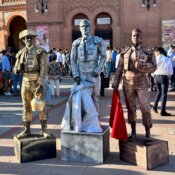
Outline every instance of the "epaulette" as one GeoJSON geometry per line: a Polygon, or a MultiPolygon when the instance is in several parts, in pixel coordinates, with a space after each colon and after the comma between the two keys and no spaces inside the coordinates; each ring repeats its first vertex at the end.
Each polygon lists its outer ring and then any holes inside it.
{"type": "Polygon", "coordinates": [[[143,46],[143,50],[146,54],[151,55],[153,54],[153,49],[151,48],[147,48],[143,46]]]}
{"type": "Polygon", "coordinates": [[[121,54],[125,54],[131,47],[132,46],[128,47],[130,46],[125,46],[121,51],[120,55],[121,54]]]}
{"type": "Polygon", "coordinates": [[[79,38],[75,40],[72,44],[72,46],[76,47],[80,44],[81,40],[81,38],[79,38]]]}
{"type": "Polygon", "coordinates": [[[97,36],[93,36],[94,45],[95,44],[99,44],[103,42],[103,39],[97,36]]]}
{"type": "Polygon", "coordinates": [[[16,58],[20,57],[20,55],[27,49],[25,47],[19,51],[18,52],[16,55],[16,58]]]}

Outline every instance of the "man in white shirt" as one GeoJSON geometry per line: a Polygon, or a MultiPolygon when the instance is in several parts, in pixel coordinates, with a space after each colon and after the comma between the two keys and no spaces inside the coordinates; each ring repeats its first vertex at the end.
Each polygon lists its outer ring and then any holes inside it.
{"type": "Polygon", "coordinates": [[[160,47],[156,47],[154,50],[154,54],[156,58],[157,68],[155,72],[153,73],[154,75],[155,83],[158,89],[154,102],[153,109],[154,112],[158,113],[157,109],[158,105],[158,103],[161,97],[161,110],[160,115],[163,116],[171,116],[171,114],[167,112],[166,111],[166,106],[167,96],[169,81],[169,75],[170,77],[173,73],[173,68],[171,59],[168,57],[166,57],[166,53],[164,49],[160,47]]]}

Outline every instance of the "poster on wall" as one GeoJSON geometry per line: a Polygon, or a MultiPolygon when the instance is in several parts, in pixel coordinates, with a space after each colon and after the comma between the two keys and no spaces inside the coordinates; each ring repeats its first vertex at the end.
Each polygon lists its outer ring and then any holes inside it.
{"type": "Polygon", "coordinates": [[[175,20],[163,20],[162,23],[162,44],[164,48],[166,48],[171,44],[175,44],[175,20]]]}
{"type": "Polygon", "coordinates": [[[36,39],[36,45],[37,45],[45,49],[47,53],[48,51],[49,53],[49,35],[48,26],[36,26],[35,29],[37,34],[36,39]]]}

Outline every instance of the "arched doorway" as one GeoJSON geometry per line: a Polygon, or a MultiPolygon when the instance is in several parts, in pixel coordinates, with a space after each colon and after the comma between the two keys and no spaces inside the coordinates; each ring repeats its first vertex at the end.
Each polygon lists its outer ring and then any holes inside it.
{"type": "Polygon", "coordinates": [[[27,27],[25,19],[20,16],[16,16],[11,20],[10,24],[9,29],[8,46],[8,48],[9,46],[12,50],[17,51],[20,49],[19,34],[22,30],[26,29],[27,27]]]}
{"type": "Polygon", "coordinates": [[[79,14],[75,15],[72,21],[72,27],[73,25],[72,29],[73,27],[72,34],[72,41],[74,41],[76,39],[81,37],[81,33],[79,29],[79,24],[80,20],[84,19],[88,19],[86,15],[82,14],[79,14]]]}
{"type": "Polygon", "coordinates": [[[106,47],[109,46],[112,48],[112,26],[111,28],[112,23],[112,19],[110,15],[106,13],[101,13],[97,15],[95,19],[95,35],[100,37],[103,38],[104,42],[104,43],[106,47]]]}

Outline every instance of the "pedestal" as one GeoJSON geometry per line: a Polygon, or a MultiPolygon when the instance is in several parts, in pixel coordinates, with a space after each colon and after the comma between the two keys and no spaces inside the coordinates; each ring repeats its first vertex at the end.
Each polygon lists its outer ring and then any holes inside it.
{"type": "Polygon", "coordinates": [[[20,163],[32,161],[38,160],[51,158],[55,158],[56,156],[56,140],[55,136],[52,135],[52,136],[48,138],[44,138],[43,136],[35,134],[33,134],[29,137],[25,138],[17,138],[15,134],[14,139],[15,148],[14,146],[15,155],[20,163]]]}
{"type": "Polygon", "coordinates": [[[61,160],[69,161],[88,162],[92,163],[96,163],[100,164],[104,162],[104,161],[107,157],[109,153],[109,127],[107,126],[103,126],[103,132],[101,133],[88,133],[84,132],[64,131],[66,130],[61,131],[61,160]]]}
{"type": "Polygon", "coordinates": [[[153,142],[151,146],[146,146],[144,145],[145,137],[143,136],[138,136],[136,140],[136,142],[122,141],[119,142],[120,156],[121,160],[123,160],[137,165],[143,168],[148,170],[169,162],[169,157],[168,152],[169,154],[168,147],[168,142],[166,141],[161,140],[157,139],[153,139],[153,142]]]}

